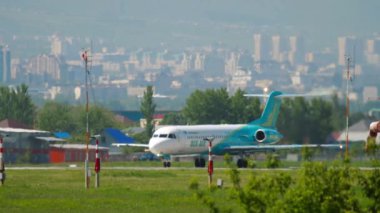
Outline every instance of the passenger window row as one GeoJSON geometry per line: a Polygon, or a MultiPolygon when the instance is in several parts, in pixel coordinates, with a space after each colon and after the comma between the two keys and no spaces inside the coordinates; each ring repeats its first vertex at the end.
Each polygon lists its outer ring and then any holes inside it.
{"type": "Polygon", "coordinates": [[[153,137],[168,138],[170,138],[175,139],[176,137],[176,135],[174,134],[163,134],[157,135],[159,134],[154,134],[153,137]]]}

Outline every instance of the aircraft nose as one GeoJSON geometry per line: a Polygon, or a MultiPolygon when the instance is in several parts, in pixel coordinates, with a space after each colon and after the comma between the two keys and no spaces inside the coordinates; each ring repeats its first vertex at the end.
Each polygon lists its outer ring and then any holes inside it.
{"type": "Polygon", "coordinates": [[[149,141],[149,149],[152,153],[157,154],[162,154],[162,141],[159,139],[154,138],[149,141]]]}

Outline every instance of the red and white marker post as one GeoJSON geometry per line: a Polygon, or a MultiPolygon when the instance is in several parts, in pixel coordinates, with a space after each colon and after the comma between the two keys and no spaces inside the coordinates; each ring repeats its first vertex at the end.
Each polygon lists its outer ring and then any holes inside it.
{"type": "Polygon", "coordinates": [[[86,189],[88,189],[90,185],[90,177],[91,175],[89,165],[89,148],[88,150],[90,136],[89,129],[89,105],[88,86],[88,72],[89,74],[88,67],[88,58],[87,51],[84,51],[81,56],[84,62],[85,66],[85,78],[86,98],[86,148],[85,167],[85,185],[86,189]]]}
{"type": "Polygon", "coordinates": [[[209,141],[208,150],[209,150],[208,155],[209,159],[208,160],[208,166],[209,182],[209,186],[210,188],[212,183],[213,167],[213,162],[211,150],[212,150],[212,139],[207,139],[208,143],[209,141]]]}
{"type": "Polygon", "coordinates": [[[99,186],[99,178],[100,166],[100,162],[99,151],[98,146],[99,142],[97,138],[96,141],[96,148],[95,165],[95,188],[98,188],[99,186]]]}
{"type": "Polygon", "coordinates": [[[3,136],[0,135],[0,185],[3,185],[5,181],[5,170],[3,156],[3,150],[4,152],[3,145],[3,136]]]}

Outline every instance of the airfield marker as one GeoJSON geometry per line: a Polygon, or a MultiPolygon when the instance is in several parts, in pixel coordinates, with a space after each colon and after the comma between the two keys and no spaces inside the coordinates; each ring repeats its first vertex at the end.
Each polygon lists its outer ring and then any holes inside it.
{"type": "Polygon", "coordinates": [[[100,164],[100,160],[99,155],[98,144],[99,142],[97,138],[96,141],[96,148],[95,169],[95,188],[98,188],[99,186],[99,180],[100,164]]]}
{"type": "Polygon", "coordinates": [[[5,170],[3,158],[3,138],[0,134],[0,185],[2,186],[4,184],[5,178],[5,170]]]}
{"type": "Polygon", "coordinates": [[[90,180],[90,176],[91,176],[89,167],[88,163],[89,157],[89,152],[88,148],[89,142],[89,122],[88,124],[89,116],[89,106],[88,87],[88,72],[89,74],[88,65],[88,58],[87,51],[84,51],[83,55],[82,53],[82,59],[84,60],[85,66],[85,77],[86,95],[86,150],[85,169],[85,186],[87,190],[89,187],[90,180]]]}
{"type": "Polygon", "coordinates": [[[212,148],[212,140],[214,139],[205,139],[209,142],[208,149],[208,158],[209,156],[208,161],[209,161],[208,164],[208,172],[209,176],[208,180],[209,186],[210,188],[212,183],[213,167],[213,162],[211,150],[212,148]]]}

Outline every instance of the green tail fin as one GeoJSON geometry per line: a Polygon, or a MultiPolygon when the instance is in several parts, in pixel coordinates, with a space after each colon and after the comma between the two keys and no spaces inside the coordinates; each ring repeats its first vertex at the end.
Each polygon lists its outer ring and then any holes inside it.
{"type": "Polygon", "coordinates": [[[275,97],[281,95],[282,93],[278,91],[273,91],[269,96],[266,105],[260,118],[249,123],[250,124],[260,125],[261,126],[271,128],[275,128],[278,117],[281,104],[281,99],[275,97]]]}

